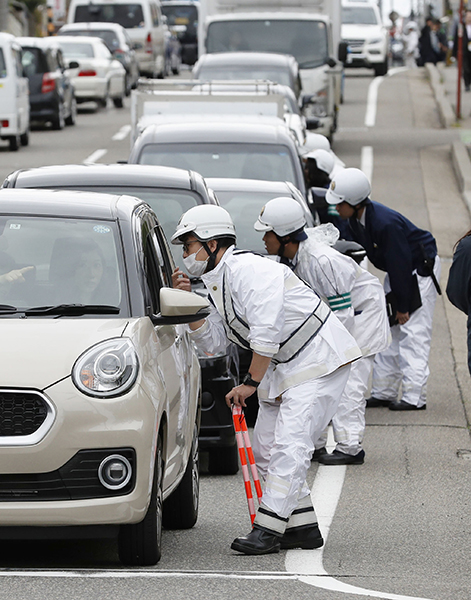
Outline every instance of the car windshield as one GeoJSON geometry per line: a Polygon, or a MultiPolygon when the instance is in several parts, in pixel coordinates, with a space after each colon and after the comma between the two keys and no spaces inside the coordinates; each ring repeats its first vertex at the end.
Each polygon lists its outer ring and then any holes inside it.
{"type": "Polygon", "coordinates": [[[324,22],[312,20],[276,19],[256,20],[224,21],[209,23],[207,37],[207,53],[237,51],[270,52],[293,55],[296,59],[300,68],[313,68],[324,64],[328,58],[328,49],[327,30],[324,22]]]}
{"type": "Polygon", "coordinates": [[[117,231],[114,222],[63,218],[12,216],[0,216],[0,304],[13,306],[20,309],[71,304],[121,306],[123,282],[117,231]]]}
{"type": "MultiPolygon", "coordinates": [[[[128,186],[102,186],[88,186],[84,185],[75,189],[104,193],[119,194],[124,194],[136,197],[148,203],[156,214],[168,240],[170,240],[174,232],[182,214],[191,208],[201,203],[202,199],[198,194],[189,191],[159,188],[128,186]]],[[[181,247],[175,250],[175,246],[171,246],[175,262],[180,268],[184,268],[182,258],[181,247]]]]}
{"type": "Polygon", "coordinates": [[[26,76],[30,78],[34,75],[46,73],[49,69],[45,55],[41,49],[32,47],[23,47],[22,58],[22,65],[26,76]]]}
{"type": "Polygon", "coordinates": [[[167,18],[168,27],[176,26],[186,26],[187,31],[192,30],[196,32],[198,17],[198,12],[196,6],[186,5],[180,5],[176,4],[162,6],[162,12],[167,18]]]}
{"type": "Polygon", "coordinates": [[[60,46],[64,55],[67,59],[74,58],[94,58],[94,51],[92,43],[78,42],[64,42],[59,40],[60,46]]]}
{"type": "Polygon", "coordinates": [[[3,78],[7,77],[7,73],[5,61],[3,51],[0,47],[0,79],[3,78]]]}
{"type": "Polygon", "coordinates": [[[99,30],[95,29],[91,30],[77,30],[67,30],[63,32],[59,32],[58,35],[83,36],[89,36],[98,37],[104,40],[105,43],[110,50],[111,51],[115,50],[120,47],[119,39],[116,33],[110,30],[99,30]]]}
{"type": "Polygon", "coordinates": [[[138,160],[139,164],[168,166],[197,171],[205,177],[240,178],[275,181],[288,181],[299,186],[293,161],[288,147],[280,144],[208,143],[201,143],[175,144],[151,144],[144,146],[138,160]]]}
{"type": "Polygon", "coordinates": [[[117,23],[126,28],[136,28],[144,26],[144,18],[141,4],[114,4],[110,3],[102,4],[95,4],[91,2],[89,4],[76,6],[74,22],[108,22],[117,23]]]}
{"type": "Polygon", "coordinates": [[[355,24],[378,25],[375,10],[371,7],[342,7],[342,24],[355,24]]]}
{"type": "Polygon", "coordinates": [[[252,65],[242,65],[238,67],[231,65],[224,67],[219,67],[205,66],[199,72],[198,79],[206,81],[213,80],[239,80],[243,79],[248,80],[254,79],[263,80],[269,80],[284,85],[292,87],[292,82],[288,71],[279,69],[272,69],[268,67],[252,65]]]}

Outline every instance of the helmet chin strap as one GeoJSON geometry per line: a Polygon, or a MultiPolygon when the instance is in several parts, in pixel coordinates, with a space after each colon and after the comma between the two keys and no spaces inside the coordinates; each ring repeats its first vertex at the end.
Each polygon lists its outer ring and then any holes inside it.
{"type": "MultiPolygon", "coordinates": [[[[283,257],[284,257],[284,253],[286,244],[287,242],[283,241],[283,240],[279,235],[274,232],[276,237],[280,244],[277,254],[278,256],[283,257]]],[[[290,240],[287,241],[289,242],[290,240]]]]}
{"type": "Polygon", "coordinates": [[[214,252],[211,251],[207,243],[204,241],[201,242],[203,247],[208,255],[209,258],[207,266],[205,270],[205,274],[206,273],[214,269],[218,251],[220,250],[220,241],[216,239],[217,243],[217,244],[216,248],[214,252]]]}

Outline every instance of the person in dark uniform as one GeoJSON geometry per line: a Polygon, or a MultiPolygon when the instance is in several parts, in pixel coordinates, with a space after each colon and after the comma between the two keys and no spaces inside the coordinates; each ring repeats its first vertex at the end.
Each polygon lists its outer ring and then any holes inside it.
{"type": "Polygon", "coordinates": [[[347,168],[335,176],[326,195],[327,202],[336,206],[340,216],[348,221],[353,239],[364,247],[368,257],[375,267],[386,272],[384,286],[389,306],[392,342],[388,349],[376,355],[373,372],[372,395],[366,406],[387,406],[392,410],[418,410],[426,408],[426,386],[429,373],[428,361],[430,349],[433,313],[439,286],[440,263],[435,240],[431,233],[418,228],[400,213],[369,199],[371,187],[366,175],[358,169],[347,168]],[[402,382],[402,398],[398,400],[399,388],[402,382]]]}
{"type": "Polygon", "coordinates": [[[467,326],[468,362],[468,368],[471,375],[471,230],[456,243],[446,290],[447,295],[452,304],[468,316],[467,326]]]}

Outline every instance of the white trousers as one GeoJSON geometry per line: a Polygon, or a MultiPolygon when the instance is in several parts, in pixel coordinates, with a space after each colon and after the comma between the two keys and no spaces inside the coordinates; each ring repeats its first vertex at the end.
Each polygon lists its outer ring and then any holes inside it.
{"type": "Polygon", "coordinates": [[[283,519],[287,519],[296,508],[302,498],[310,494],[310,490],[306,483],[306,477],[314,447],[314,443],[331,420],[336,411],[350,372],[349,364],[324,377],[313,379],[288,389],[282,394],[281,399],[261,401],[253,435],[253,449],[258,469],[265,482],[263,497],[263,505],[283,519]]]}
{"type": "MultiPolygon", "coordinates": [[[[433,314],[437,296],[437,292],[431,277],[417,277],[422,301],[422,306],[411,314],[408,322],[403,325],[396,325],[391,328],[392,342],[386,350],[376,355],[374,363],[373,376],[372,396],[379,399],[388,400],[394,400],[398,398],[400,384],[402,383],[402,400],[418,407],[423,406],[426,402],[426,385],[430,371],[428,364],[431,342],[433,314]]],[[[437,280],[440,281],[440,261],[437,255],[435,262],[434,271],[437,280]]],[[[390,290],[388,276],[385,277],[385,291],[390,290]]]]}

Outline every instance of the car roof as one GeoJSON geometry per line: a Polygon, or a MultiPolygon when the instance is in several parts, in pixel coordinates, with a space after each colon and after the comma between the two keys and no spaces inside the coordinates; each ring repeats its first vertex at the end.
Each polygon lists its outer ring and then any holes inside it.
{"type": "Polygon", "coordinates": [[[218,21],[246,21],[259,20],[263,21],[286,20],[292,20],[303,21],[312,19],[312,20],[328,22],[329,18],[328,16],[317,13],[311,13],[308,7],[304,13],[301,9],[300,12],[284,12],[280,11],[276,12],[255,12],[249,11],[242,13],[236,13],[216,14],[207,17],[207,22],[218,21]]]}
{"type": "Polygon", "coordinates": [[[118,213],[130,215],[138,205],[145,204],[140,200],[132,196],[94,193],[90,192],[55,190],[19,189],[7,189],[0,189],[0,215],[31,215],[47,217],[86,218],[105,220],[117,220],[118,213]]]}
{"type": "Polygon", "coordinates": [[[223,191],[245,191],[274,193],[282,195],[292,195],[292,188],[288,182],[278,181],[272,181],[232,178],[206,178],[207,185],[216,192],[223,191]]]}
{"type": "Polygon", "coordinates": [[[237,65],[265,65],[286,67],[291,65],[295,60],[293,56],[284,54],[279,54],[264,52],[243,52],[227,52],[204,54],[199,60],[201,66],[237,65]]]}
{"type": "Polygon", "coordinates": [[[102,44],[106,45],[102,39],[98,37],[94,36],[79,36],[81,37],[71,35],[71,36],[62,35],[57,37],[58,43],[68,42],[75,43],[81,43],[102,44]]]}
{"type": "Polygon", "coordinates": [[[59,32],[66,30],[79,30],[88,29],[92,30],[96,29],[101,30],[107,29],[121,32],[124,28],[120,24],[111,22],[80,22],[76,23],[72,23],[63,25],[60,29],[59,32]]]}
{"type": "Polygon", "coordinates": [[[52,38],[50,37],[46,38],[42,38],[26,36],[16,38],[16,40],[22,47],[26,46],[35,47],[43,49],[47,49],[53,47],[60,48],[56,38],[52,38]]]}
{"type": "Polygon", "coordinates": [[[201,181],[204,186],[204,179],[196,172],[170,167],[151,166],[127,164],[96,164],[90,165],[73,164],[69,165],[55,165],[16,171],[7,178],[17,188],[32,188],[36,186],[43,188],[50,186],[51,188],[64,187],[74,187],[83,184],[94,186],[106,186],[113,185],[135,187],[151,187],[174,188],[193,190],[201,181]]]}
{"type": "Polygon", "coordinates": [[[219,142],[224,143],[253,143],[268,144],[279,143],[294,145],[295,143],[291,137],[286,125],[280,120],[279,124],[272,123],[246,122],[242,121],[228,123],[221,121],[205,121],[199,122],[194,122],[159,124],[152,124],[147,126],[137,140],[135,144],[184,143],[190,143],[194,142],[207,143],[219,142]]]}

